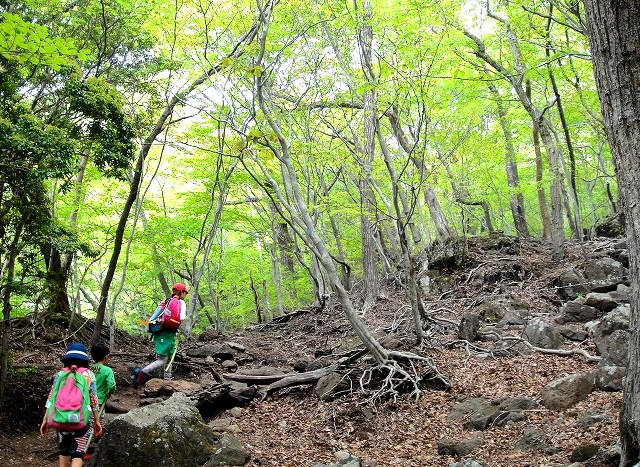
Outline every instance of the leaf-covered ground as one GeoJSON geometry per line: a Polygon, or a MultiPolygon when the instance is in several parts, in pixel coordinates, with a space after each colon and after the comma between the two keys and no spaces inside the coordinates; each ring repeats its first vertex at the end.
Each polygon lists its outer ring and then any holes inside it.
{"type": "MultiPolygon", "coordinates": [[[[570,455],[579,444],[592,441],[607,450],[617,439],[621,394],[595,391],[586,400],[561,414],[542,407],[525,412],[527,420],[473,434],[464,429],[461,421],[452,422],[446,418],[455,402],[468,398],[537,397],[544,385],[562,376],[595,368],[581,356],[564,357],[537,353],[496,358],[481,351],[488,343],[477,342],[477,349],[456,341],[456,324],[463,313],[474,309],[486,298],[506,294],[524,304],[536,315],[553,315],[559,303],[553,279],[589,253],[606,251],[612,242],[604,241],[568,247],[566,260],[559,264],[551,261],[548,247],[538,242],[495,241],[469,242],[463,267],[433,274],[432,294],[426,301],[427,311],[433,318],[426,323],[426,341],[419,351],[430,356],[452,387],[447,390],[426,388],[417,401],[405,394],[375,403],[360,391],[360,381],[355,371],[352,378],[353,392],[331,402],[319,402],[310,385],[285,389],[244,407],[231,428],[236,436],[246,443],[251,456],[249,466],[309,466],[319,462],[330,464],[337,461],[335,453],[343,450],[359,457],[366,466],[448,466],[457,459],[437,454],[437,443],[441,438],[466,439],[479,435],[485,442],[469,456],[495,467],[530,466],[560,466],[570,464],[570,455]],[[513,448],[527,426],[537,426],[557,452],[550,456],[541,451],[518,451],[513,448]],[[582,421],[589,410],[604,415],[601,421],[588,427],[582,421]]],[[[0,466],[57,466],[53,434],[41,438],[37,432],[49,378],[58,365],[63,346],[58,342],[63,330],[30,333],[28,326],[15,330],[13,362],[24,367],[38,363],[41,372],[11,377],[8,404],[0,419],[0,466]]],[[[212,337],[216,342],[233,341],[245,346],[239,369],[269,365],[290,371],[296,363],[313,361],[318,355],[334,359],[359,346],[337,304],[331,300],[323,312],[305,311],[291,316],[286,322],[258,325],[241,332],[212,337]]],[[[375,309],[362,318],[379,337],[390,333],[403,342],[403,349],[416,351],[408,302],[398,289],[386,288],[375,309]]],[[[130,369],[150,358],[151,344],[145,339],[118,334],[112,362],[120,386],[114,402],[126,408],[136,407],[140,392],[128,385],[130,369]]],[[[174,377],[198,380],[198,371],[179,355],[174,377]]],[[[577,347],[595,355],[592,344],[585,342],[577,347]]],[[[601,458],[580,465],[603,466],[601,458]]],[[[181,352],[202,342],[190,342],[182,345],[181,352]]],[[[360,369],[371,363],[365,359],[358,362],[360,369]]],[[[516,336],[520,329],[513,327],[512,332],[516,336]]]]}

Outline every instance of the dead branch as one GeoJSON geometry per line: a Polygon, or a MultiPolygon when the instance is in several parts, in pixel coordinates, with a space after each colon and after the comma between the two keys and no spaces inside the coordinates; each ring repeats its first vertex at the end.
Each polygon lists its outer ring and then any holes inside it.
{"type": "Polygon", "coordinates": [[[317,382],[319,379],[331,373],[337,369],[339,365],[329,365],[331,366],[321,368],[313,371],[302,373],[289,374],[281,379],[272,383],[265,387],[259,388],[258,393],[261,401],[265,399],[267,395],[277,390],[282,388],[304,384],[309,384],[317,382]]]}

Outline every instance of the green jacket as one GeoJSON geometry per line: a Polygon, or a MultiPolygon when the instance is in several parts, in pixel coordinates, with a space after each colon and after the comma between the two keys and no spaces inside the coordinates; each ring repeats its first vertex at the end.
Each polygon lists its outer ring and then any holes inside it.
{"type": "Polygon", "coordinates": [[[101,363],[95,363],[91,369],[95,375],[98,400],[101,407],[106,402],[107,396],[114,393],[116,389],[116,383],[113,370],[109,367],[101,363]]]}

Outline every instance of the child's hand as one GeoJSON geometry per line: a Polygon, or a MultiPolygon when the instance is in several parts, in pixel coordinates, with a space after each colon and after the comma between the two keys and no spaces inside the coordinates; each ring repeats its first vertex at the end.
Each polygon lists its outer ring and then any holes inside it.
{"type": "Polygon", "coordinates": [[[102,436],[102,432],[103,430],[99,420],[96,420],[94,423],[94,438],[97,439],[101,437],[102,436]]]}
{"type": "Polygon", "coordinates": [[[44,436],[47,431],[48,427],[48,424],[46,418],[47,417],[43,418],[40,428],[40,432],[41,436],[44,436]]]}

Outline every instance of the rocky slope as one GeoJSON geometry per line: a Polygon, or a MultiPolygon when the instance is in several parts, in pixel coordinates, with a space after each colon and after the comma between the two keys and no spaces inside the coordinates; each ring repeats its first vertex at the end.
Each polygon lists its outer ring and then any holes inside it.
{"type": "MultiPolygon", "coordinates": [[[[431,294],[426,298],[425,342],[417,350],[408,302],[399,289],[386,288],[375,309],[363,317],[368,326],[389,345],[428,356],[451,387],[425,384],[418,401],[404,393],[384,398],[376,397],[375,389],[361,390],[362,371],[373,363],[365,357],[343,376],[351,385],[338,397],[320,402],[311,383],[275,391],[263,400],[256,398],[238,410],[222,410],[214,417],[226,420],[223,427],[245,443],[250,466],[292,466],[336,463],[340,452],[344,450],[369,466],[446,466],[470,458],[491,466],[563,466],[580,459],[580,465],[604,466],[616,460],[609,451],[617,439],[617,420],[622,393],[596,389],[568,409],[553,410],[538,404],[544,387],[561,377],[575,373],[588,374],[598,369],[598,362],[587,357],[599,354],[585,323],[567,322],[561,325],[584,333],[585,340],[562,339],[563,355],[545,352],[538,344],[533,349],[519,341],[531,319],[542,318],[553,324],[570,298],[558,286],[560,277],[572,270],[581,271],[588,258],[624,258],[620,244],[607,239],[567,247],[567,257],[562,263],[551,262],[549,246],[539,242],[492,237],[466,241],[461,255],[436,255],[429,273],[431,294]],[[479,427],[469,423],[472,413],[452,420],[451,411],[465,401],[481,399],[496,403],[518,398],[537,402],[512,420],[479,427]],[[480,318],[473,339],[461,335],[460,323],[474,314],[480,318]],[[589,460],[577,449],[591,444],[598,450],[589,460]]],[[[319,360],[334,361],[360,347],[337,303],[331,300],[323,311],[303,310],[275,322],[224,335],[207,332],[200,339],[183,344],[175,363],[174,378],[199,382],[229,372],[271,366],[287,372],[308,367],[319,360]],[[228,342],[245,350],[232,356],[238,368],[223,368],[221,359],[205,362],[188,354],[205,344],[228,342]]],[[[65,331],[50,329],[44,334],[31,334],[28,327],[18,328],[12,341],[14,361],[24,369],[10,380],[8,409],[3,412],[0,433],[0,465],[57,466],[53,437],[38,438],[37,431],[49,377],[57,366],[64,345],[58,341],[65,331]]],[[[150,357],[151,345],[144,339],[118,334],[112,361],[120,386],[113,405],[121,411],[138,406],[142,392],[128,385],[129,371],[150,357]]]]}

